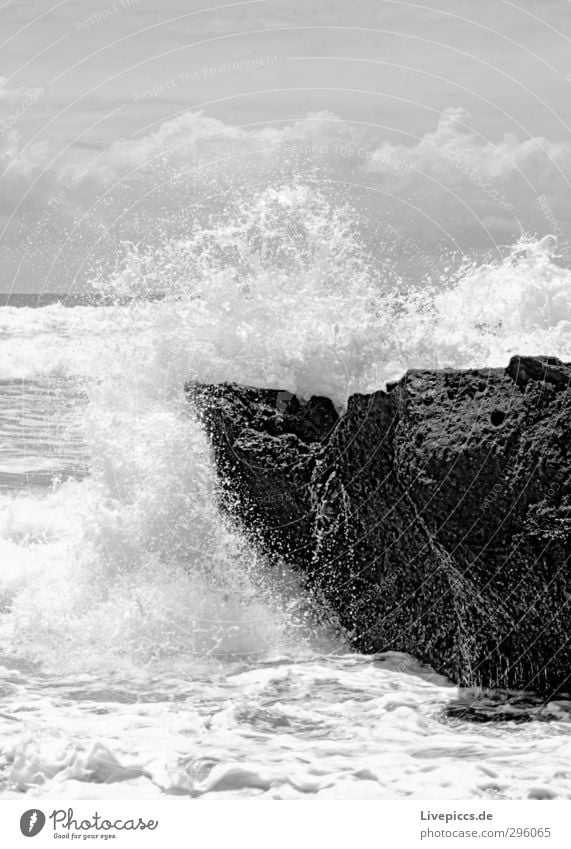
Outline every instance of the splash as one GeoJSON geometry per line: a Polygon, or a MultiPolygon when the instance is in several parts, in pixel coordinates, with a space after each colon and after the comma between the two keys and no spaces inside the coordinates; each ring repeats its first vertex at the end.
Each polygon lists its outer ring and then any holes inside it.
{"type": "Polygon", "coordinates": [[[118,273],[95,283],[103,295],[130,295],[139,306],[151,296],[164,296],[164,338],[178,338],[168,365],[179,383],[191,378],[208,382],[234,381],[264,388],[281,388],[305,397],[324,394],[342,409],[351,393],[374,391],[411,368],[475,367],[485,365],[504,365],[513,353],[556,353],[566,358],[571,351],[569,331],[571,319],[571,270],[560,265],[557,239],[549,235],[540,240],[525,235],[499,259],[485,263],[451,258],[440,273],[410,281],[395,276],[389,262],[379,270],[378,255],[390,255],[391,240],[371,248],[363,234],[366,228],[361,215],[348,204],[337,204],[329,194],[304,183],[267,188],[258,195],[235,204],[206,228],[195,224],[186,240],[166,240],[156,249],[129,245],[118,273]]]}
{"type": "Polygon", "coordinates": [[[238,201],[203,227],[189,225],[188,237],[145,248],[128,244],[114,274],[94,281],[100,292],[118,301],[115,306],[2,311],[4,353],[15,351],[23,335],[33,340],[28,363],[14,360],[18,372],[83,374],[89,403],[80,413],[90,475],[55,485],[45,498],[7,494],[1,504],[2,545],[11,564],[0,589],[5,614],[1,628],[11,649],[54,665],[146,665],[175,659],[240,658],[309,651],[316,644],[335,644],[310,611],[296,579],[277,563],[266,562],[217,509],[216,482],[208,442],[183,394],[186,380],[225,381],[285,389],[305,397],[327,395],[342,409],[351,393],[373,391],[411,367],[504,365],[512,353],[547,353],[571,359],[571,275],[558,264],[555,240],[521,240],[503,260],[477,266],[469,263],[416,287],[379,273],[364,244],[359,216],[308,185],[267,187],[259,195],[238,201]]]}

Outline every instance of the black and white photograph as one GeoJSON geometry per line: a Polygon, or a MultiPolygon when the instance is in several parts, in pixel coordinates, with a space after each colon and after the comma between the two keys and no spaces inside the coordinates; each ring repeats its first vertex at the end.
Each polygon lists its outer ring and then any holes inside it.
{"type": "MultiPolygon", "coordinates": [[[[571,2],[561,0],[0,0],[0,842],[7,847],[49,840],[123,839],[123,846],[189,846],[175,822],[206,816],[195,800],[251,803],[208,810],[213,830],[195,841],[219,849],[236,810],[255,831],[236,836],[235,847],[269,846],[254,824],[312,818],[312,807],[257,808],[255,801],[345,802],[318,810],[358,820],[355,802],[370,801],[371,822],[400,813],[403,831],[369,835],[373,846],[567,846],[554,814],[569,819],[571,790],[571,2]]],[[[347,846],[309,827],[299,845],[347,846]]]]}

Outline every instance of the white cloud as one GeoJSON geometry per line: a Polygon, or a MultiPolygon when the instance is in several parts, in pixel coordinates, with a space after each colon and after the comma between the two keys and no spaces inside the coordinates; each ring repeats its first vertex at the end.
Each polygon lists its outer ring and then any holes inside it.
{"type": "Polygon", "coordinates": [[[514,241],[523,230],[542,236],[555,231],[563,244],[571,234],[571,208],[567,202],[571,169],[571,146],[541,138],[523,140],[510,133],[498,139],[484,138],[470,124],[470,116],[462,109],[448,109],[434,128],[414,143],[392,144],[327,112],[315,113],[284,128],[240,129],[191,111],[163,124],[156,132],[135,140],[118,139],[80,164],[69,162],[56,170],[49,166],[49,152],[45,145],[21,149],[17,130],[10,130],[0,137],[0,213],[13,216],[11,244],[30,250],[28,232],[48,210],[48,222],[37,231],[34,246],[42,254],[59,251],[58,239],[66,239],[66,252],[81,241],[82,263],[121,240],[152,241],[167,235],[180,236],[193,220],[230,207],[247,191],[251,196],[269,183],[316,182],[340,201],[352,203],[370,230],[370,248],[382,266],[407,253],[411,264],[417,266],[433,252],[459,249],[485,251],[514,241]],[[15,226],[25,217],[26,227],[15,226]]]}

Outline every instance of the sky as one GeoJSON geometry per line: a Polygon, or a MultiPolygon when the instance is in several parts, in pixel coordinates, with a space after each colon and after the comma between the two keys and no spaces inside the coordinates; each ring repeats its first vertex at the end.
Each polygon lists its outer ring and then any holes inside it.
{"type": "Polygon", "coordinates": [[[115,256],[121,241],[179,236],[200,211],[217,205],[207,199],[280,180],[311,178],[345,187],[343,195],[375,226],[397,226],[401,244],[413,234],[424,255],[446,251],[497,251],[523,232],[560,237],[563,263],[568,261],[566,240],[571,234],[570,190],[571,162],[571,6],[567,0],[435,0],[415,3],[390,0],[257,0],[222,4],[206,0],[120,0],[106,3],[90,0],[3,0],[0,17],[0,292],[84,289],[98,264],[115,256]]]}

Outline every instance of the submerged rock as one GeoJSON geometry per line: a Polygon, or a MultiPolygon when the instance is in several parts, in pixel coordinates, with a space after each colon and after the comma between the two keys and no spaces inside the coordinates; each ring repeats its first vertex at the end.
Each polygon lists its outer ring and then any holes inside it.
{"type": "Polygon", "coordinates": [[[187,387],[209,430],[222,483],[222,501],[265,550],[281,556],[306,576],[307,586],[335,612],[355,649],[362,652],[399,651],[411,653],[461,685],[533,690],[547,694],[569,689],[570,665],[569,621],[571,525],[571,366],[549,357],[513,357],[507,368],[432,371],[412,370],[385,391],[350,397],[345,414],[338,415],[329,399],[315,397],[306,402],[284,392],[227,385],[187,387]]]}

